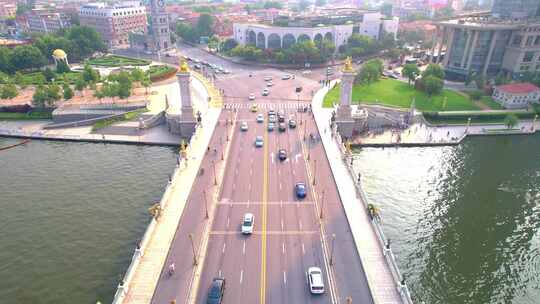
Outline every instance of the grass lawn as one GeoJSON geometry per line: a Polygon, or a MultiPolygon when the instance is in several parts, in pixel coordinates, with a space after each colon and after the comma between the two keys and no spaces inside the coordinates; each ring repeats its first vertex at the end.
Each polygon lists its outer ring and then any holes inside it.
{"type": "Polygon", "coordinates": [[[101,66],[108,67],[112,67],[129,66],[127,65],[136,66],[142,66],[150,64],[150,61],[142,59],[133,58],[116,55],[107,55],[109,56],[104,56],[97,58],[87,60],[87,63],[91,65],[101,66]]]}
{"type": "Polygon", "coordinates": [[[109,126],[113,124],[118,122],[132,120],[139,116],[139,115],[148,111],[149,110],[145,108],[141,108],[143,109],[136,110],[117,117],[98,121],[92,127],[92,131],[95,131],[109,126]]]}
{"type": "MultiPolygon", "coordinates": [[[[425,111],[459,111],[480,110],[469,98],[453,91],[444,89],[441,94],[434,96],[430,99],[425,93],[417,91],[406,83],[392,79],[382,79],[369,85],[355,85],[353,88],[353,94],[352,99],[354,104],[362,103],[367,104],[379,104],[392,107],[405,108],[409,108],[414,97],[416,99],[415,105],[418,110],[425,111]],[[447,100],[446,105],[443,105],[446,96],[447,100]]],[[[331,107],[333,103],[338,103],[340,93],[338,85],[327,94],[323,103],[323,107],[331,107]]]]}
{"type": "Polygon", "coordinates": [[[35,112],[25,113],[20,113],[4,112],[0,112],[0,120],[21,120],[42,119],[52,119],[52,113],[50,112],[41,112],[33,111],[35,112]]]}
{"type": "Polygon", "coordinates": [[[498,103],[493,100],[490,96],[483,96],[481,100],[481,102],[489,107],[494,110],[504,110],[504,107],[503,107],[498,103]]]}
{"type": "Polygon", "coordinates": [[[177,70],[175,68],[165,65],[153,65],[155,66],[150,66],[146,73],[147,73],[152,81],[158,81],[169,77],[170,76],[175,75],[177,70]]]}

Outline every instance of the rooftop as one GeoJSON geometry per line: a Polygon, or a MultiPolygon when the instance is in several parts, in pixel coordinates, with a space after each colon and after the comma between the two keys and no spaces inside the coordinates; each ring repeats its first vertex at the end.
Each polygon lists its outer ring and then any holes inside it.
{"type": "Polygon", "coordinates": [[[525,94],[534,92],[540,90],[536,85],[529,83],[512,83],[514,84],[509,84],[497,86],[496,88],[504,92],[514,94],[525,94]]]}

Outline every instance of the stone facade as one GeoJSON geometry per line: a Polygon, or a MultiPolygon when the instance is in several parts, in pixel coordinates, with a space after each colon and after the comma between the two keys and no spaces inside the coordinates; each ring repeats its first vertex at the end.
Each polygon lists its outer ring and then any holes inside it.
{"type": "Polygon", "coordinates": [[[504,107],[508,109],[526,108],[532,103],[539,103],[540,95],[540,88],[532,84],[528,83],[514,83],[516,84],[511,84],[496,86],[492,96],[495,101],[499,103],[504,107]]]}

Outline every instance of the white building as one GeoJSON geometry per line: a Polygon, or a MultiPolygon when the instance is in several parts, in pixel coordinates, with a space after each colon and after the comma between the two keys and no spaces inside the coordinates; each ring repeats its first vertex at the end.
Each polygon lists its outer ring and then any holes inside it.
{"type": "Polygon", "coordinates": [[[363,15],[363,19],[359,26],[359,34],[362,35],[368,36],[374,39],[379,39],[382,32],[383,31],[387,33],[392,34],[395,40],[397,35],[399,23],[399,17],[386,18],[379,12],[368,12],[363,15]]]}
{"type": "Polygon", "coordinates": [[[347,43],[348,38],[353,34],[353,24],[313,27],[278,27],[258,24],[233,23],[234,38],[240,45],[253,45],[260,48],[287,48],[296,42],[305,40],[318,41],[325,39],[331,40],[334,44],[337,52],[339,46],[347,43]]]}
{"type": "Polygon", "coordinates": [[[495,101],[501,104],[504,108],[511,109],[522,108],[526,108],[532,103],[538,103],[540,99],[540,88],[530,83],[516,83],[512,84],[508,84],[494,87],[494,91],[492,96],[495,101]]]}

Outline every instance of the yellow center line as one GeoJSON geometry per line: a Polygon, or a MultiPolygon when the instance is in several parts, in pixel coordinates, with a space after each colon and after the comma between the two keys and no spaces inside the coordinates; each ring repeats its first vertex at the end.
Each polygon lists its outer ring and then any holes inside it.
{"type": "Polygon", "coordinates": [[[263,130],[265,133],[264,139],[263,160],[263,183],[262,206],[262,234],[261,241],[262,255],[260,279],[261,280],[260,291],[260,304],[265,304],[266,273],[266,254],[267,214],[267,207],[268,185],[268,144],[269,146],[268,137],[268,133],[263,130]]]}

